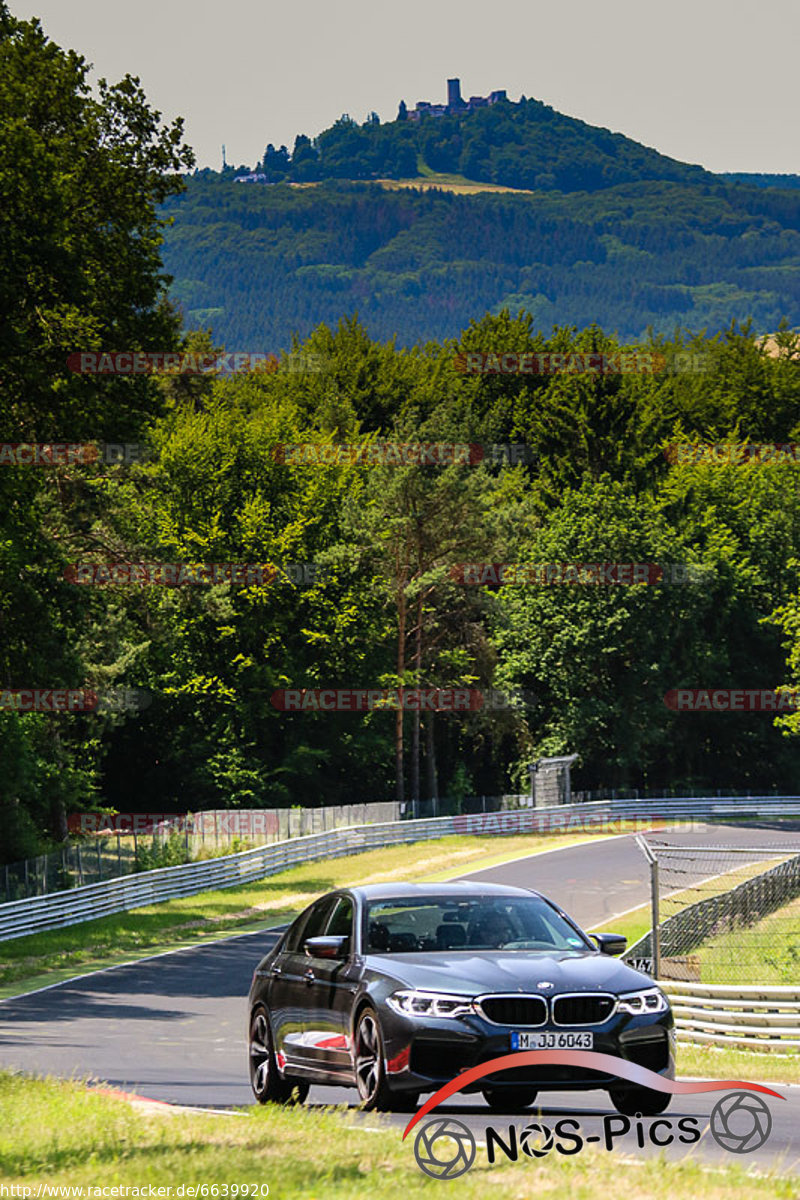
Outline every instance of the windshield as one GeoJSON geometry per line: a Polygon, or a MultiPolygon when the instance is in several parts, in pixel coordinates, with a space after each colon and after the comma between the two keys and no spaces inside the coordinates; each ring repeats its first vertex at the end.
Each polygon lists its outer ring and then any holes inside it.
{"type": "Polygon", "coordinates": [[[557,911],[539,897],[496,897],[454,898],[435,896],[374,901],[368,905],[367,953],[401,953],[486,950],[560,952],[594,950],[557,911]]]}

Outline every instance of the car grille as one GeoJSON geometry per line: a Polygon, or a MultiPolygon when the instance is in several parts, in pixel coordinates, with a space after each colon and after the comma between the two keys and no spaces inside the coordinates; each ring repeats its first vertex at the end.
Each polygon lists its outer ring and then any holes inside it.
{"type": "Polygon", "coordinates": [[[556,997],[552,1000],[554,1024],[567,1026],[600,1024],[610,1016],[616,1004],[615,997],[604,994],[582,994],[556,997]]]}
{"type": "Polygon", "coordinates": [[[493,1023],[512,1026],[539,1026],[545,1024],[547,1019],[547,1002],[540,996],[520,996],[487,996],[479,1001],[479,1006],[487,1020],[493,1023]]]}

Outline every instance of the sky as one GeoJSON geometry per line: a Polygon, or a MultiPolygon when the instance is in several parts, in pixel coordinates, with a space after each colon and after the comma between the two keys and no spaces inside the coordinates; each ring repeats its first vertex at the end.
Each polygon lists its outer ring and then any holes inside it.
{"type": "Polygon", "coordinates": [[[292,148],[296,133],[317,134],[345,112],[361,123],[373,109],[383,121],[395,118],[399,100],[445,102],[447,77],[459,76],[465,97],[505,87],[511,100],[532,96],[566,114],[622,133],[675,158],[717,171],[800,172],[800,147],[796,132],[800,75],[796,63],[800,29],[798,0],[665,0],[549,0],[281,0],[8,0],[12,13],[21,18],[39,17],[49,38],[81,53],[95,66],[94,76],[116,81],[126,73],[139,75],[150,103],[168,119],[181,114],[200,166],[220,167],[223,143],[229,164],[254,166],[268,142],[292,148]]]}

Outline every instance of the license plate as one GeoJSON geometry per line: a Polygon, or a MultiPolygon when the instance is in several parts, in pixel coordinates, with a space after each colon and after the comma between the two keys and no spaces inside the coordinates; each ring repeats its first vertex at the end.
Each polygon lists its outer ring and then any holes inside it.
{"type": "Polygon", "coordinates": [[[593,1032],[560,1032],[550,1031],[546,1032],[511,1032],[511,1050],[569,1049],[575,1049],[592,1050],[593,1046],[593,1032]]]}

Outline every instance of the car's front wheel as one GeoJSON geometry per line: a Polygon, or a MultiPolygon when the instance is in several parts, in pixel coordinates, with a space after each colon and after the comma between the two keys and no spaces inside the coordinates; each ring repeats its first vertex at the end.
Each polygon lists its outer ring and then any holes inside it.
{"type": "Polygon", "coordinates": [[[271,1031],[266,1010],[260,1003],[253,1010],[251,1015],[249,1037],[249,1071],[252,1090],[258,1103],[303,1103],[308,1093],[309,1085],[303,1082],[287,1080],[280,1076],[275,1058],[271,1031]]]}
{"type": "Polygon", "coordinates": [[[632,1087],[623,1089],[610,1089],[609,1094],[612,1103],[618,1112],[627,1116],[654,1116],[666,1111],[672,1099],[672,1094],[653,1089],[632,1087]]]}
{"type": "Polygon", "coordinates": [[[388,1086],[386,1078],[383,1038],[378,1017],[372,1008],[363,1008],[358,1017],[353,1042],[356,1083],[362,1108],[366,1111],[378,1110],[389,1111],[405,1103],[401,1093],[393,1095],[388,1086]]]}
{"type": "Polygon", "coordinates": [[[486,1102],[493,1111],[500,1113],[515,1113],[522,1109],[529,1107],[535,1102],[538,1093],[536,1089],[523,1087],[512,1087],[510,1088],[484,1089],[482,1094],[486,1102]]]}

